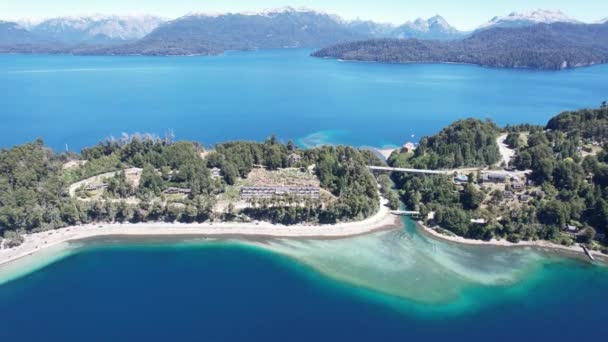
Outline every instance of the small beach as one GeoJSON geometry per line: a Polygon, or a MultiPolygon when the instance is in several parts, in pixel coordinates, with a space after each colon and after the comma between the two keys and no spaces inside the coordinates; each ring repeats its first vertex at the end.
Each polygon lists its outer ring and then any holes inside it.
{"type": "MultiPolygon", "coordinates": [[[[573,257],[578,259],[589,260],[584,251],[581,247],[577,245],[567,246],[556,244],[549,241],[540,240],[534,241],[521,241],[517,243],[512,243],[506,240],[499,240],[493,239],[488,241],[469,239],[459,236],[443,234],[434,229],[427,226],[420,221],[416,221],[417,230],[428,237],[462,245],[495,247],[502,248],[515,248],[530,247],[544,251],[554,252],[567,257],[573,257]]],[[[598,251],[589,251],[597,261],[608,262],[608,256],[598,251]]]]}
{"type": "Polygon", "coordinates": [[[265,222],[235,223],[231,222],[211,223],[177,223],[155,222],[133,224],[129,223],[98,223],[74,226],[25,235],[25,241],[20,245],[13,248],[0,250],[0,265],[31,255],[53,246],[72,241],[97,237],[118,235],[135,236],[183,236],[202,237],[206,236],[221,237],[249,236],[256,237],[297,238],[308,238],[331,239],[348,237],[366,234],[377,231],[396,228],[401,226],[398,216],[392,215],[386,205],[381,205],[380,210],[374,215],[362,221],[337,223],[332,225],[282,225],[265,222]]]}

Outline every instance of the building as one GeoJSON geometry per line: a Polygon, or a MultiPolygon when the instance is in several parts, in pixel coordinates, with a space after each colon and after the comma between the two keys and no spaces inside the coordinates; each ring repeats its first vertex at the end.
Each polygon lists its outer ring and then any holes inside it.
{"type": "Polygon", "coordinates": [[[108,188],[108,184],[106,183],[99,183],[97,184],[90,184],[85,187],[85,190],[88,191],[94,191],[108,188]]]}
{"type": "Polygon", "coordinates": [[[578,227],[577,227],[573,225],[565,225],[567,226],[563,227],[563,231],[568,232],[566,233],[571,233],[573,234],[578,232],[579,231],[578,227]]]}
{"type": "Polygon", "coordinates": [[[186,188],[169,187],[163,191],[166,194],[190,194],[192,189],[186,188]]]}
{"type": "Polygon", "coordinates": [[[292,163],[297,163],[301,161],[302,159],[302,158],[299,154],[293,153],[292,153],[288,156],[288,160],[292,163]]]}
{"type": "Polygon", "coordinates": [[[504,183],[508,177],[504,174],[498,173],[490,173],[489,174],[485,174],[481,177],[483,182],[500,183],[504,183]]]}
{"type": "Polygon", "coordinates": [[[464,183],[468,183],[469,181],[469,180],[468,176],[459,174],[454,177],[454,182],[458,184],[464,183]]]}
{"type": "Polygon", "coordinates": [[[407,142],[407,143],[403,145],[400,151],[400,153],[407,153],[412,152],[415,148],[415,144],[410,142],[407,142]]]}
{"type": "Polygon", "coordinates": [[[514,193],[511,191],[504,191],[503,196],[504,198],[509,199],[513,198],[514,197],[514,193]]]}
{"type": "Polygon", "coordinates": [[[525,188],[524,184],[519,182],[516,182],[511,184],[513,189],[516,190],[523,190],[525,188]]]}
{"type": "Polygon", "coordinates": [[[315,199],[320,198],[320,189],[316,187],[288,186],[255,186],[251,187],[242,187],[240,191],[241,199],[247,200],[248,199],[256,199],[273,198],[290,196],[315,199]]]}
{"type": "Polygon", "coordinates": [[[221,169],[220,169],[216,167],[215,167],[211,169],[211,176],[214,178],[219,178],[221,175],[221,169]]]}

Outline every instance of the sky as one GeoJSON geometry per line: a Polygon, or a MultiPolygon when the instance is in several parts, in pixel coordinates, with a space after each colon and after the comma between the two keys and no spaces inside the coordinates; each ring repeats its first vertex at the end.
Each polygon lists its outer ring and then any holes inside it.
{"type": "Polygon", "coordinates": [[[526,11],[539,8],[551,10],[561,10],[568,15],[581,21],[592,22],[608,17],[608,0],[435,0],[0,0],[0,19],[36,19],[60,16],[72,16],[96,14],[148,14],[171,18],[176,18],[185,14],[195,12],[208,12],[215,13],[256,11],[287,6],[308,8],[336,14],[346,19],[358,18],[398,24],[421,17],[426,18],[439,14],[455,27],[462,30],[469,30],[474,28],[496,16],[506,15],[513,11],[526,11]]]}

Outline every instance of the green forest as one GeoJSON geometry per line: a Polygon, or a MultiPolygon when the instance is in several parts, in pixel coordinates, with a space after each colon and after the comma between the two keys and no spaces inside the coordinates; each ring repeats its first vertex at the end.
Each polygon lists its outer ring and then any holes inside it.
{"type": "Polygon", "coordinates": [[[389,164],[400,167],[409,167],[423,169],[450,169],[460,167],[467,167],[491,165],[499,161],[500,155],[496,140],[499,129],[492,121],[483,121],[474,119],[458,120],[442,130],[436,135],[429,137],[423,137],[420,141],[419,145],[412,153],[392,154],[389,164]]]}
{"type": "Polygon", "coordinates": [[[72,225],[99,222],[133,222],[158,221],[201,222],[209,220],[237,220],[243,218],[233,211],[218,213],[213,211],[217,195],[223,193],[227,187],[239,179],[245,178],[254,167],[262,167],[268,170],[290,167],[306,167],[313,164],[321,186],[336,198],[330,205],[323,206],[312,200],[296,206],[278,202],[267,202],[262,206],[251,208],[244,212],[250,219],[258,219],[287,224],[302,222],[332,223],[360,219],[370,216],[378,210],[379,200],[376,181],[365,165],[379,162],[373,153],[346,146],[328,146],[312,149],[300,150],[291,142],[282,144],[273,136],[262,143],[252,142],[230,142],[219,144],[207,151],[198,143],[155,138],[150,136],[135,136],[128,139],[102,141],[96,146],[83,149],[80,154],[68,153],[55,153],[40,140],[0,151],[0,233],[17,244],[21,233],[48,230],[72,225]],[[116,172],[116,176],[109,179],[102,200],[82,201],[69,195],[68,188],[72,183],[109,172],[116,172]],[[142,169],[138,187],[131,186],[127,180],[129,176],[125,170],[133,167],[142,169]],[[164,193],[168,188],[189,189],[186,198],[172,199],[164,193]],[[78,167],[65,169],[64,164],[71,160],[87,161],[78,167]],[[221,177],[212,177],[210,170],[217,167],[221,170],[221,177]],[[289,157],[295,152],[301,157],[296,161],[289,157]],[[134,198],[131,202],[123,199],[134,198]]]}

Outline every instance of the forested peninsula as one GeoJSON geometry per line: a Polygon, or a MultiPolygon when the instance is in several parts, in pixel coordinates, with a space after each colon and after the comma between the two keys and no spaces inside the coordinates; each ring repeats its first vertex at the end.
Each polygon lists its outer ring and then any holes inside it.
{"type": "Polygon", "coordinates": [[[258,220],[289,225],[298,223],[327,224],[365,219],[378,211],[380,203],[377,184],[366,165],[382,163],[372,152],[345,146],[327,146],[311,149],[299,149],[291,141],[286,144],[280,143],[274,136],[262,143],[240,141],[218,144],[207,149],[197,142],[175,141],[170,137],[162,138],[149,135],[136,135],[104,141],[79,153],[55,153],[40,140],[0,151],[0,231],[6,247],[20,244],[25,233],[33,233],[70,226],[97,223],[180,222],[254,222],[258,220]]]}
{"type": "Polygon", "coordinates": [[[392,154],[388,162],[390,166],[403,168],[447,169],[446,175],[422,175],[394,172],[392,176],[402,200],[408,209],[419,211],[423,224],[445,234],[480,240],[505,239],[511,242],[545,240],[568,246],[576,242],[583,243],[591,248],[608,253],[608,139],[608,108],[604,102],[600,108],[566,112],[554,117],[544,126],[524,124],[499,128],[492,122],[470,119],[457,121],[434,136],[422,138],[419,146],[413,150],[403,149],[392,154]]]}
{"type": "Polygon", "coordinates": [[[608,62],[608,23],[591,25],[564,23],[556,23],[512,28],[495,28],[479,31],[464,39],[447,41],[407,39],[375,39],[344,43],[321,49],[313,53],[314,57],[335,58],[344,60],[371,61],[389,63],[461,63],[503,68],[524,68],[556,70],[586,66],[608,62]]]}

